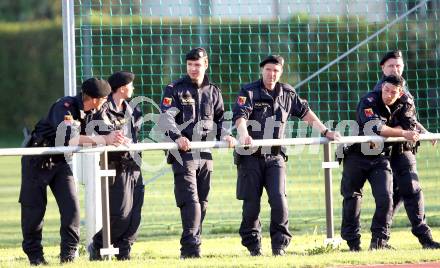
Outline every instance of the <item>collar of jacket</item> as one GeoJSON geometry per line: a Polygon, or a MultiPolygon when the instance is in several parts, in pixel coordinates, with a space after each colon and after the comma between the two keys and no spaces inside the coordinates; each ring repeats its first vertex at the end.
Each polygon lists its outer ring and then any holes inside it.
{"type": "MultiPolygon", "coordinates": [[[[200,87],[201,88],[210,84],[210,82],[208,77],[205,73],[203,81],[200,87]]],[[[195,85],[189,76],[190,75],[186,75],[183,80],[186,81],[184,82],[192,85],[195,85]]],[[[197,89],[197,86],[196,87],[197,89]]]]}
{"type": "MultiPolygon", "coordinates": [[[[262,79],[260,79],[259,88],[259,94],[261,99],[274,100],[268,91],[265,87],[262,79]]],[[[277,93],[276,96],[277,98],[281,98],[284,94],[283,90],[282,89],[282,84],[278,82],[277,82],[274,89],[277,93]]]]}
{"type": "Polygon", "coordinates": [[[84,106],[83,97],[82,93],[80,93],[75,96],[75,101],[79,110],[79,113],[80,119],[84,119],[86,116],[86,114],[84,110],[84,106]]]}
{"type": "Polygon", "coordinates": [[[107,102],[109,103],[109,107],[115,112],[125,112],[129,105],[127,101],[125,100],[124,99],[122,104],[123,106],[123,110],[118,110],[117,106],[113,97],[113,94],[110,94],[108,97],[107,102]]]}

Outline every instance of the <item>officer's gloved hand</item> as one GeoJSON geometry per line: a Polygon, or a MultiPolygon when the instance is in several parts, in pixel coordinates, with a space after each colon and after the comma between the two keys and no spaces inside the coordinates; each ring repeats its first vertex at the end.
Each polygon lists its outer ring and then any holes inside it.
{"type": "Polygon", "coordinates": [[[229,149],[230,148],[236,147],[235,146],[237,143],[236,139],[234,137],[230,136],[226,136],[222,139],[227,142],[228,142],[229,149]]]}
{"type": "Polygon", "coordinates": [[[341,138],[341,136],[339,132],[337,131],[327,131],[326,135],[324,136],[327,138],[331,140],[339,141],[341,138]]]}
{"type": "Polygon", "coordinates": [[[183,151],[187,151],[191,149],[191,143],[187,138],[182,136],[174,141],[177,143],[179,150],[183,151]]]}

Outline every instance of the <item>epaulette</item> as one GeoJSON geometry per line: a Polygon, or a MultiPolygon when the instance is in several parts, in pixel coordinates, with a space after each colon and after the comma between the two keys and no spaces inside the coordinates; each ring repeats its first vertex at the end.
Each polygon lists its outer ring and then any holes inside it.
{"type": "Polygon", "coordinates": [[[66,97],[62,97],[57,100],[57,103],[59,103],[64,106],[64,107],[69,108],[72,106],[76,106],[75,99],[74,97],[68,96],[64,96],[66,97]]]}
{"type": "Polygon", "coordinates": [[[215,88],[220,92],[221,92],[221,88],[217,85],[213,83],[209,82],[209,85],[214,87],[215,88]]]}
{"type": "Polygon", "coordinates": [[[412,96],[412,95],[405,93],[404,93],[400,96],[399,100],[400,98],[401,103],[407,104],[414,105],[414,100],[412,96]]]}
{"type": "Polygon", "coordinates": [[[377,91],[373,91],[368,93],[362,98],[363,103],[369,106],[376,106],[377,102],[377,101],[379,98],[380,97],[377,91]]]}
{"type": "Polygon", "coordinates": [[[174,81],[168,85],[166,86],[172,88],[173,88],[180,84],[184,82],[184,78],[180,78],[174,81]]]}
{"type": "Polygon", "coordinates": [[[247,84],[243,85],[242,88],[242,89],[246,90],[250,90],[255,89],[260,87],[260,80],[247,84]]]}
{"type": "Polygon", "coordinates": [[[280,83],[280,85],[282,88],[282,89],[292,93],[295,93],[296,95],[296,91],[293,86],[292,86],[288,84],[280,83]]]}

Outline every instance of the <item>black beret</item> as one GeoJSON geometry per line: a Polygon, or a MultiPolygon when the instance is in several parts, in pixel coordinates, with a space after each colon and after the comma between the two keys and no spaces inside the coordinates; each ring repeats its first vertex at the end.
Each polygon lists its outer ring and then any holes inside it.
{"type": "Polygon", "coordinates": [[[282,66],[284,65],[284,58],[282,56],[278,55],[269,55],[260,62],[259,66],[262,67],[268,63],[278,64],[282,66]]]}
{"type": "Polygon", "coordinates": [[[108,96],[111,92],[111,88],[109,84],[106,80],[95,78],[89,78],[83,82],[81,87],[82,91],[82,93],[87,95],[93,98],[102,98],[108,96]]]}
{"type": "Polygon", "coordinates": [[[400,76],[391,75],[389,76],[385,76],[382,80],[383,84],[388,83],[392,84],[393,85],[398,87],[402,87],[404,84],[404,79],[400,76]]]}
{"type": "Polygon", "coordinates": [[[402,54],[400,50],[395,50],[391,51],[388,51],[383,57],[380,62],[381,67],[387,60],[391,58],[395,59],[403,57],[402,56],[402,54]]]}
{"type": "Polygon", "coordinates": [[[126,71],[120,71],[113,73],[108,79],[108,81],[111,87],[112,91],[116,91],[117,89],[130,83],[134,81],[135,76],[133,73],[126,71]]]}
{"type": "Polygon", "coordinates": [[[185,59],[188,60],[198,60],[202,58],[207,57],[207,53],[205,49],[201,47],[198,47],[193,49],[187,53],[185,59]]]}

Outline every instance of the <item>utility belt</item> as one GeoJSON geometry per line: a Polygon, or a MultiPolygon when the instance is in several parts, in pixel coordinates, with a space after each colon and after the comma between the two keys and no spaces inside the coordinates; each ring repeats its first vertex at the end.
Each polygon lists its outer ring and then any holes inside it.
{"type": "MultiPolygon", "coordinates": [[[[67,161],[66,160],[64,154],[56,154],[52,155],[42,155],[32,156],[32,158],[37,168],[41,169],[50,170],[56,165],[59,163],[67,161]]],[[[24,146],[28,148],[37,147],[53,147],[54,145],[53,141],[50,140],[44,137],[37,135],[33,132],[30,137],[23,145],[24,146]]]]}
{"type": "MultiPolygon", "coordinates": [[[[361,145],[363,144],[357,143],[356,144],[352,144],[351,146],[346,147],[345,146],[343,151],[345,155],[353,153],[357,154],[361,154],[367,157],[373,157],[390,156],[391,154],[391,146],[385,144],[382,150],[379,154],[370,154],[372,155],[365,154],[362,152],[361,145]]],[[[374,150],[371,143],[370,144],[370,149],[373,150],[374,150]]]]}
{"type": "Polygon", "coordinates": [[[33,134],[32,132],[31,137],[27,143],[26,141],[25,147],[52,147],[54,146],[54,142],[44,137],[37,135],[34,132],[33,134]]]}
{"type": "Polygon", "coordinates": [[[109,161],[108,166],[109,164],[109,168],[134,168],[138,167],[137,163],[133,160],[122,160],[120,161],[109,161]]]}
{"type": "Polygon", "coordinates": [[[266,148],[260,147],[258,148],[256,152],[252,153],[253,156],[259,157],[263,157],[266,155],[278,155],[283,154],[281,148],[281,146],[273,146],[269,148],[265,147],[266,148]]]}
{"type": "MultiPolygon", "coordinates": [[[[198,157],[194,159],[193,157],[193,153],[191,150],[185,151],[181,151],[179,150],[178,152],[183,160],[184,157],[187,160],[194,160],[201,159],[208,160],[212,160],[212,156],[211,152],[196,152],[196,157],[198,157]]],[[[176,159],[174,155],[169,151],[165,151],[166,156],[167,164],[172,164],[176,159]]]]}
{"type": "Polygon", "coordinates": [[[41,155],[31,156],[30,161],[32,161],[34,167],[41,170],[51,170],[58,164],[63,162],[65,163],[66,162],[65,158],[63,154],[59,154],[61,155],[41,155]]]}
{"type": "Polygon", "coordinates": [[[124,159],[131,159],[130,153],[128,152],[109,152],[108,155],[108,161],[111,162],[118,162],[123,160],[124,159]]]}
{"type": "Polygon", "coordinates": [[[420,142],[418,141],[414,143],[410,142],[403,142],[394,144],[392,148],[392,153],[395,154],[402,154],[407,151],[411,151],[414,154],[416,154],[420,145],[420,142]]]}
{"type": "Polygon", "coordinates": [[[119,168],[117,167],[128,168],[134,168],[138,167],[138,165],[130,155],[129,152],[119,153],[119,152],[115,155],[116,154],[110,155],[109,153],[109,158],[108,163],[110,167],[114,167],[119,168]]]}
{"type": "MultiPolygon", "coordinates": [[[[256,152],[252,153],[251,155],[255,157],[264,157],[268,155],[276,156],[281,155],[284,159],[285,163],[286,162],[288,161],[288,157],[283,151],[281,146],[273,146],[270,148],[270,152],[268,148],[259,147],[256,152]]],[[[239,165],[241,161],[241,157],[246,157],[239,154],[234,150],[233,154],[234,162],[235,165],[239,165]]]]}
{"type": "MultiPolygon", "coordinates": [[[[384,157],[388,157],[392,154],[391,146],[384,144],[384,148],[382,150],[379,154],[373,154],[369,155],[362,152],[362,144],[357,143],[349,146],[345,144],[340,144],[337,148],[335,152],[335,159],[341,164],[344,159],[345,158],[350,154],[354,154],[361,155],[362,157],[371,158],[384,157]]],[[[374,148],[372,144],[370,144],[370,149],[373,150],[374,148]]]]}
{"type": "Polygon", "coordinates": [[[207,141],[209,135],[211,134],[212,130],[197,129],[195,126],[194,129],[191,131],[187,131],[185,128],[181,133],[182,137],[183,137],[187,138],[190,142],[197,141],[197,142],[202,141],[200,142],[207,141]],[[195,140],[192,139],[194,138],[195,140]]]}

